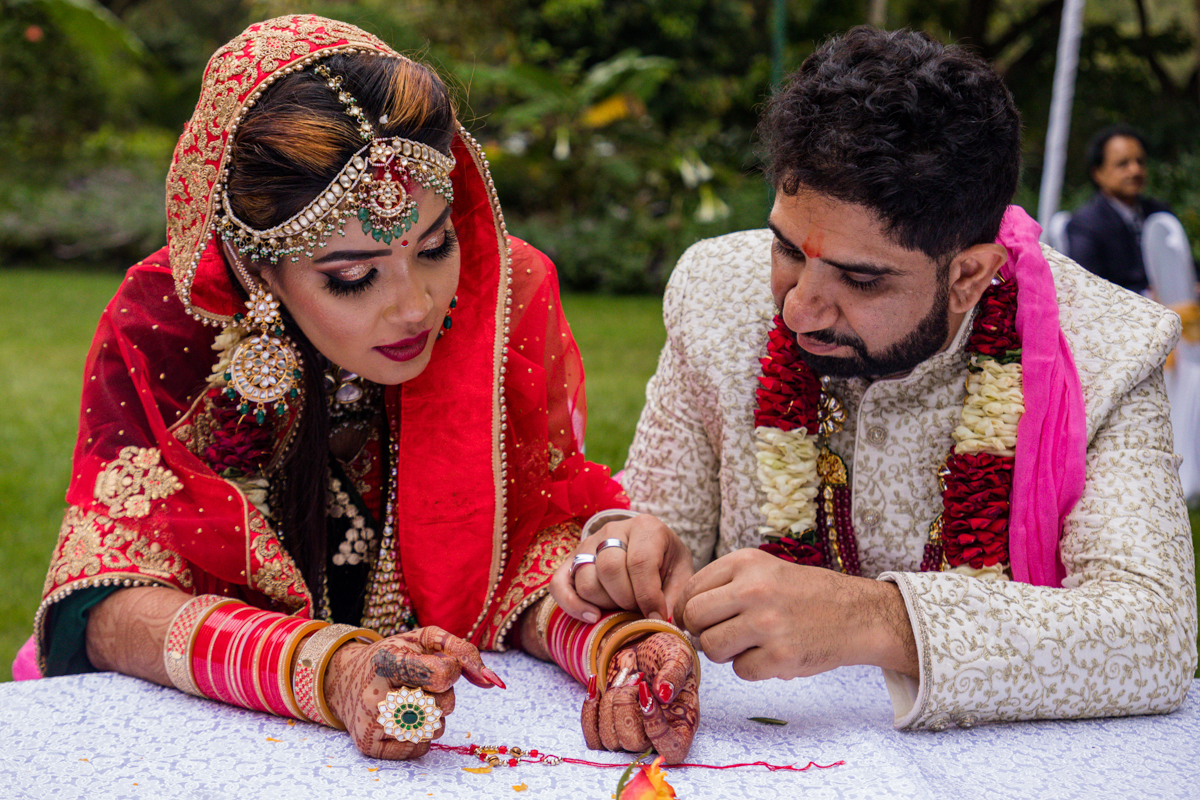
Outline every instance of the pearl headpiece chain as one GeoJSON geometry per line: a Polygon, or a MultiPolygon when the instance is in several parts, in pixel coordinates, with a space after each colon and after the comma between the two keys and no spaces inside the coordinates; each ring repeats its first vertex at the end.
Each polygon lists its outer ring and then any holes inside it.
{"type": "Polygon", "coordinates": [[[353,96],[342,88],[343,79],[321,64],[314,68],[346,108],[346,113],[358,122],[358,132],[366,142],[339,172],[324,191],[293,217],[274,227],[259,231],[240,220],[231,208],[227,191],[221,190],[220,204],[221,214],[216,223],[217,234],[245,257],[277,263],[282,256],[290,254],[295,262],[301,253],[311,258],[315,251],[325,246],[334,232],[344,236],[346,223],[353,217],[361,222],[363,232],[386,244],[396,241],[404,248],[409,244],[405,236],[418,220],[417,201],[409,189],[414,183],[436,192],[452,204],[453,192],[450,175],[455,165],[454,158],[422,143],[399,137],[379,138],[353,96]]]}

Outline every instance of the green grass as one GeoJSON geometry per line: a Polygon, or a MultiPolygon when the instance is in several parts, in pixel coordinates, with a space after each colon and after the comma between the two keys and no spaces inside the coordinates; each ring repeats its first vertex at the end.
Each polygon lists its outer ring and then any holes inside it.
{"type": "MultiPolygon", "coordinates": [[[[86,352],[99,314],[121,280],[118,274],[7,270],[0,272],[0,375],[0,485],[0,569],[6,588],[0,595],[0,681],[11,680],[11,659],[30,634],[32,618],[40,598],[46,567],[60,525],[77,423],[80,386],[86,352]]],[[[589,406],[587,457],[618,470],[622,467],[644,399],[645,382],[653,372],[664,337],[659,298],[567,295],[562,300],[586,365],[589,406]]],[[[1194,541],[1200,552],[1200,510],[1191,514],[1194,541]]]]}
{"type": "Polygon", "coordinates": [[[658,297],[617,297],[578,295],[565,295],[563,306],[583,356],[588,400],[587,457],[592,461],[608,465],[616,472],[622,468],[645,397],[645,384],[656,368],[658,356],[665,338],[661,315],[663,305],[658,297]]]}
{"type": "Polygon", "coordinates": [[[32,618],[39,601],[49,559],[61,522],[79,411],[81,380],[88,346],[101,312],[122,278],[114,273],[84,274],[56,271],[6,271],[0,272],[0,376],[0,511],[0,540],[5,588],[0,595],[0,680],[10,680],[12,658],[31,632],[32,618]]]}

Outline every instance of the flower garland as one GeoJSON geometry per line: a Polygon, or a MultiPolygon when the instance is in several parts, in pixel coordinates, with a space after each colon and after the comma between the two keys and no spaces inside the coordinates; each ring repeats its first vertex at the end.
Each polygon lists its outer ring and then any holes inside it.
{"type": "MultiPolygon", "coordinates": [[[[1008,522],[1017,427],[1024,410],[1020,342],[1016,332],[1017,285],[1012,281],[994,281],[982,297],[966,346],[969,358],[965,397],[959,424],[952,433],[955,443],[939,475],[944,509],[931,523],[921,571],[952,570],[978,577],[1009,579],[1008,522]]],[[[757,476],[766,498],[761,507],[768,524],[760,529],[767,539],[759,548],[794,563],[830,567],[849,574],[860,575],[856,540],[852,528],[848,471],[843,460],[827,447],[828,436],[842,429],[846,412],[828,389],[828,378],[819,378],[802,359],[794,336],[778,315],[768,340],[755,411],[757,476]]]]}

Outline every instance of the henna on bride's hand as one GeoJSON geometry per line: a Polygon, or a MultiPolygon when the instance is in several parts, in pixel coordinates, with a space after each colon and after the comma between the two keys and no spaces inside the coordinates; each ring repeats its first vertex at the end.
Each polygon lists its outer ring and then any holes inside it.
{"type": "Polygon", "coordinates": [[[656,750],[668,764],[682,762],[686,757],[698,726],[699,715],[698,684],[695,675],[690,675],[673,702],[664,705],[652,699],[652,710],[644,715],[644,730],[656,750]]]}
{"type": "Polygon", "coordinates": [[[601,700],[599,718],[599,732],[605,748],[609,750],[643,751],[650,746],[650,741],[645,733],[642,722],[642,713],[638,704],[638,695],[636,686],[627,685],[609,689],[601,700]]]}
{"type": "Polygon", "coordinates": [[[664,632],[653,634],[637,646],[637,668],[643,672],[656,699],[665,702],[670,702],[695,668],[693,652],[686,642],[675,634],[664,632]],[[669,690],[667,695],[662,694],[664,689],[669,690]]]}
{"type": "Polygon", "coordinates": [[[420,687],[427,685],[433,677],[433,670],[416,659],[414,654],[397,655],[388,650],[380,650],[373,656],[373,662],[376,674],[386,679],[393,685],[420,687]]]}

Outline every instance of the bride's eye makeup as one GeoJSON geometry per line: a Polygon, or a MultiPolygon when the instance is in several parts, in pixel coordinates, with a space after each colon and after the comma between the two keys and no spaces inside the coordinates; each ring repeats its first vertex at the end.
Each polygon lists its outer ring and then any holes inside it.
{"type": "Polygon", "coordinates": [[[359,265],[337,273],[326,273],[326,287],[332,294],[340,296],[354,296],[367,290],[375,281],[378,276],[378,269],[365,265],[359,265]]]}
{"type": "Polygon", "coordinates": [[[452,229],[446,228],[439,244],[420,251],[419,255],[423,258],[436,261],[444,260],[453,254],[458,244],[458,240],[455,233],[452,229]]]}

